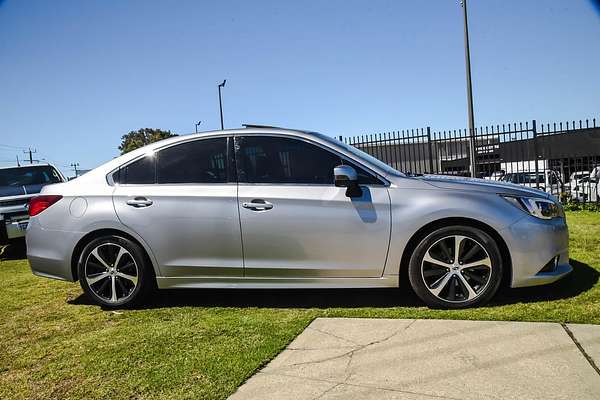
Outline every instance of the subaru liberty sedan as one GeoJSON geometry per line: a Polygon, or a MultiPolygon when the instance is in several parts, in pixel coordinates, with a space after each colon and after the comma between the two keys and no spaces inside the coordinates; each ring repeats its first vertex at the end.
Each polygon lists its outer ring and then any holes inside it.
{"type": "Polygon", "coordinates": [[[547,284],[562,278],[571,271],[568,254],[568,231],[562,206],[547,193],[506,183],[474,179],[406,175],[351,146],[319,133],[253,125],[240,129],[215,131],[166,139],[116,158],[73,181],[46,186],[29,204],[30,222],[26,234],[28,258],[34,275],[80,283],[85,294],[104,307],[124,307],[139,303],[154,289],[193,288],[366,288],[398,287],[401,281],[408,280],[418,297],[430,307],[459,308],[483,305],[492,298],[500,286],[519,287],[547,284]]]}

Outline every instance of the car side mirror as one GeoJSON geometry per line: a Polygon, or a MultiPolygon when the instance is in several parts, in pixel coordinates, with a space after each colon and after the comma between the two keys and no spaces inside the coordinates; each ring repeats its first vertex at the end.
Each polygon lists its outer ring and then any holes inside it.
{"type": "Polygon", "coordinates": [[[346,197],[362,197],[362,190],[358,184],[358,178],[356,170],[350,166],[346,165],[341,165],[334,168],[334,181],[336,187],[346,187],[346,197]]]}

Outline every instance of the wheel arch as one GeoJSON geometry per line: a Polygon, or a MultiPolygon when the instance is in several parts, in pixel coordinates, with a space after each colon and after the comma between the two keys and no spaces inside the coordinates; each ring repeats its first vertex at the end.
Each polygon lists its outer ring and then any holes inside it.
{"type": "Polygon", "coordinates": [[[71,260],[71,270],[74,282],[78,280],[78,263],[81,253],[87,244],[97,238],[108,235],[112,235],[121,236],[130,240],[140,246],[142,250],[147,263],[152,267],[152,271],[155,276],[158,275],[156,267],[145,246],[137,238],[126,232],[118,229],[110,228],[104,228],[92,231],[83,236],[76,244],[72,253],[71,260]]]}
{"type": "Polygon", "coordinates": [[[480,229],[491,236],[497,244],[501,254],[503,265],[503,274],[501,283],[501,287],[509,287],[512,279],[512,261],[509,249],[506,243],[500,234],[491,226],[475,219],[460,217],[451,217],[436,220],[428,223],[416,231],[409,240],[403,251],[401,259],[399,275],[400,282],[399,283],[401,287],[404,282],[408,283],[408,268],[411,256],[422,239],[435,230],[446,226],[457,225],[467,226],[480,229]]]}

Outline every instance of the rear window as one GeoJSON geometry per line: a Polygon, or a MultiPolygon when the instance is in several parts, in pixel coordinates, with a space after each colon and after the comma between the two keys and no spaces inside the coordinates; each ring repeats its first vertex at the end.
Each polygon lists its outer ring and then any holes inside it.
{"type": "Polygon", "coordinates": [[[32,166],[30,167],[20,167],[0,169],[0,186],[16,186],[43,185],[63,182],[61,176],[56,169],[50,166],[32,166]]]}

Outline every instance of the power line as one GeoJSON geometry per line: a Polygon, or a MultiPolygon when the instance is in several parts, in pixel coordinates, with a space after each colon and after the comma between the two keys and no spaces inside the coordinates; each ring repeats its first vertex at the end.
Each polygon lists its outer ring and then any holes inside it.
{"type": "Polygon", "coordinates": [[[3,147],[11,149],[22,150],[27,150],[27,147],[16,146],[3,144],[0,144],[0,147],[3,147]]]}

